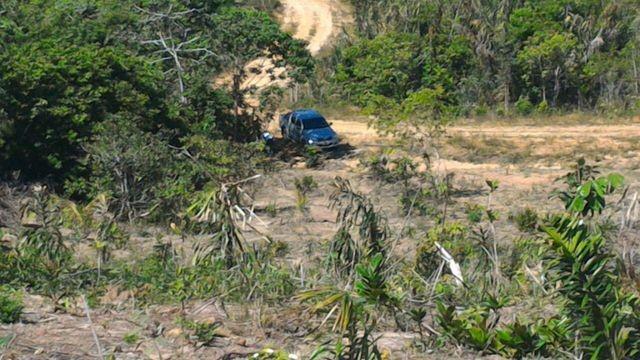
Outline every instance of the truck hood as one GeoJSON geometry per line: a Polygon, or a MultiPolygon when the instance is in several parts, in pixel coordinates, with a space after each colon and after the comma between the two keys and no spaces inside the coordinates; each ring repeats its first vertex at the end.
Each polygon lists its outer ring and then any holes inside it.
{"type": "Polygon", "coordinates": [[[322,141],[331,140],[336,138],[336,133],[329,127],[324,127],[326,128],[312,129],[306,130],[302,133],[305,140],[322,141]]]}

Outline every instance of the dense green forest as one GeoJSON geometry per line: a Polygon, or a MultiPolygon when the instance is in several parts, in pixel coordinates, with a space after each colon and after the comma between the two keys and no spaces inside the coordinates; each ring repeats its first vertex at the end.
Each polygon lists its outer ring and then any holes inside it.
{"type": "Polygon", "coordinates": [[[500,114],[527,115],[535,111],[542,114],[555,111],[592,110],[621,114],[638,111],[640,88],[640,7],[635,0],[473,0],[435,0],[352,0],[356,23],[355,36],[348,37],[330,62],[338,92],[343,99],[374,111],[394,105],[402,107],[403,101],[426,89],[434,94],[423,98],[445,103],[453,115],[481,115],[493,109],[500,114]]]}
{"type": "Polygon", "coordinates": [[[83,196],[92,191],[84,179],[99,177],[115,161],[98,153],[106,146],[118,146],[107,129],[115,125],[121,136],[149,136],[173,147],[207,147],[201,141],[217,141],[217,149],[253,141],[282,98],[282,90],[266,91],[258,108],[250,108],[244,99],[253,91],[238,86],[249,75],[245,65],[262,54],[289,68],[289,74],[298,82],[310,81],[314,102],[340,102],[356,105],[382,119],[378,125],[392,125],[404,118],[433,118],[480,115],[493,111],[500,115],[540,113],[580,110],[622,115],[637,112],[640,100],[640,11],[634,0],[493,1],[353,0],[355,27],[322,62],[314,77],[314,63],[301,42],[284,33],[267,12],[279,6],[276,1],[62,1],[7,1],[0,3],[0,162],[5,177],[12,173],[26,179],[49,179],[65,185],[70,194],[83,196]],[[231,73],[232,87],[213,86],[211,79],[231,73]]]}
{"type": "Polygon", "coordinates": [[[261,55],[272,58],[276,64],[287,67],[294,78],[302,80],[314,65],[302,42],[281,31],[279,26],[262,8],[269,9],[269,1],[137,1],[103,0],[88,1],[62,0],[25,1],[11,0],[0,3],[0,167],[4,177],[14,176],[24,179],[45,179],[77,196],[87,195],[97,188],[109,187],[110,179],[128,180],[133,188],[139,182],[168,181],[183,179],[166,186],[186,191],[183,187],[203,183],[202,173],[227,176],[232,170],[225,166],[251,150],[242,144],[256,139],[264,121],[263,108],[273,107],[273,95],[254,109],[247,105],[244,98],[253,90],[236,87],[212,86],[213,78],[230,73],[235,84],[247,77],[246,63],[261,55]],[[189,152],[193,158],[207,158],[213,162],[184,165],[179,162],[171,166],[173,158],[181,154],[178,148],[189,152]]]}

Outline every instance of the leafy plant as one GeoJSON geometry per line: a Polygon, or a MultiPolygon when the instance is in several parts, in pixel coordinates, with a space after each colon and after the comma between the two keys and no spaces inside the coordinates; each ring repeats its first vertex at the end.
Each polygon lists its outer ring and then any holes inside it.
{"type": "Polygon", "coordinates": [[[482,221],[484,216],[484,214],[486,211],[485,207],[479,204],[466,203],[465,206],[465,211],[467,215],[467,219],[472,223],[478,223],[482,221]]]}
{"type": "Polygon", "coordinates": [[[608,358],[617,359],[632,358],[640,354],[640,318],[636,315],[640,304],[640,300],[636,295],[625,290],[622,286],[620,276],[616,274],[614,257],[608,253],[605,237],[598,227],[592,227],[585,221],[585,217],[592,217],[602,212],[606,206],[605,196],[611,193],[623,183],[623,178],[616,174],[596,178],[593,170],[581,160],[576,171],[569,174],[565,177],[568,189],[559,194],[564,203],[567,213],[552,219],[545,229],[549,242],[549,267],[555,278],[563,285],[558,288],[558,293],[563,297],[563,310],[567,317],[572,318],[572,329],[579,334],[578,350],[593,358],[608,358]]]}
{"type": "Polygon", "coordinates": [[[334,191],[330,196],[330,208],[338,208],[337,222],[339,227],[330,244],[329,257],[328,259],[337,274],[348,276],[352,274],[361,259],[367,258],[373,254],[386,254],[385,244],[388,234],[387,219],[379,212],[368,198],[354,190],[348,180],[337,177],[334,183],[334,191]],[[357,237],[354,233],[357,228],[357,237]]]}
{"type": "Polygon", "coordinates": [[[312,176],[305,176],[302,178],[297,178],[294,183],[296,191],[296,206],[301,212],[305,212],[308,201],[308,194],[313,190],[317,189],[318,185],[312,176]]]}
{"type": "Polygon", "coordinates": [[[435,244],[438,243],[449,252],[456,261],[463,262],[473,255],[473,251],[472,244],[467,240],[468,230],[464,225],[454,222],[435,226],[428,231],[426,237],[419,242],[416,252],[415,269],[419,274],[428,278],[432,276],[439,268],[443,260],[435,244]]]}
{"type": "Polygon", "coordinates": [[[223,336],[219,332],[221,324],[216,322],[211,323],[209,322],[200,322],[187,319],[181,319],[180,323],[183,328],[191,332],[190,338],[195,341],[196,341],[199,346],[211,346],[215,341],[223,336]]]}
{"type": "Polygon", "coordinates": [[[197,243],[194,248],[194,261],[198,263],[207,260],[223,259],[229,268],[233,266],[248,252],[242,232],[238,222],[242,221],[249,226],[247,218],[253,214],[251,210],[244,206],[243,202],[251,199],[240,186],[244,182],[237,182],[230,184],[225,184],[220,187],[203,191],[197,194],[196,198],[186,211],[194,228],[210,235],[209,239],[197,243]]]}
{"type": "Polygon", "coordinates": [[[514,214],[511,218],[516,224],[519,230],[523,232],[528,232],[530,233],[536,231],[538,226],[539,220],[539,215],[533,208],[527,207],[522,210],[514,214]]]}
{"type": "Polygon", "coordinates": [[[0,323],[13,323],[18,322],[22,313],[23,307],[22,301],[19,293],[7,286],[3,285],[4,286],[0,286],[0,323]]]}
{"type": "Polygon", "coordinates": [[[376,325],[376,317],[380,316],[382,310],[395,308],[398,304],[396,299],[389,290],[385,273],[385,257],[379,253],[372,256],[369,261],[363,264],[358,264],[356,270],[357,275],[353,289],[340,290],[334,287],[327,287],[302,292],[297,297],[298,301],[314,303],[308,310],[313,313],[323,312],[328,314],[324,321],[335,315],[333,330],[339,330],[340,337],[334,346],[325,345],[316,350],[311,358],[318,359],[324,358],[333,359],[358,359],[362,360],[377,359],[383,359],[372,334],[376,325]]]}
{"type": "Polygon", "coordinates": [[[50,195],[46,187],[38,185],[33,187],[33,197],[27,204],[23,210],[24,215],[30,223],[30,226],[23,236],[23,240],[19,246],[23,248],[27,247],[36,251],[38,255],[42,255],[53,264],[58,263],[68,254],[69,249],[60,231],[62,223],[61,211],[59,206],[50,195]]]}
{"type": "Polygon", "coordinates": [[[315,168],[319,167],[322,163],[322,157],[321,150],[314,146],[305,146],[304,150],[305,164],[307,168],[315,168]]]}
{"type": "Polygon", "coordinates": [[[518,114],[524,116],[529,115],[534,111],[535,107],[528,98],[521,97],[521,98],[517,100],[515,104],[516,110],[518,114]]]}
{"type": "Polygon", "coordinates": [[[123,340],[126,344],[131,345],[132,345],[136,344],[139,340],[140,338],[137,332],[129,332],[124,335],[123,340]]]}

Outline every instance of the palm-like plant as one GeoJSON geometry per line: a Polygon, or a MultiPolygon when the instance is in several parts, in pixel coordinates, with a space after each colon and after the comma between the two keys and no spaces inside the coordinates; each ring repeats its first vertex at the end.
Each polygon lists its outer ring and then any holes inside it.
{"type": "Polygon", "coordinates": [[[340,338],[334,346],[322,346],[311,358],[352,359],[365,360],[382,358],[377,346],[373,334],[380,316],[385,309],[396,309],[398,302],[389,291],[385,271],[385,257],[379,253],[372,256],[366,264],[357,264],[355,287],[347,286],[343,289],[332,287],[325,287],[303,292],[296,297],[301,302],[312,303],[307,310],[312,314],[325,313],[321,326],[325,323],[334,316],[333,330],[339,332],[340,338]]]}
{"type": "Polygon", "coordinates": [[[21,246],[22,251],[27,248],[33,250],[39,255],[44,256],[49,262],[56,263],[60,261],[69,250],[60,231],[62,223],[62,218],[60,215],[60,208],[49,194],[45,186],[34,186],[34,197],[28,202],[23,210],[27,217],[33,217],[33,221],[29,221],[29,227],[25,233],[21,246]]]}
{"type": "Polygon", "coordinates": [[[246,199],[251,199],[239,185],[256,177],[253,177],[242,181],[231,184],[224,184],[219,188],[215,188],[199,193],[195,200],[186,211],[194,225],[204,233],[212,235],[207,240],[197,243],[194,249],[194,262],[199,263],[203,261],[219,258],[223,259],[229,268],[235,265],[241,257],[248,252],[241,226],[246,225],[257,231],[248,220],[254,215],[251,209],[243,205],[246,199]]]}
{"type": "Polygon", "coordinates": [[[330,197],[330,205],[331,209],[338,208],[337,221],[339,228],[331,242],[329,260],[338,274],[351,275],[355,269],[361,258],[368,257],[373,254],[386,254],[385,245],[389,231],[386,218],[379,212],[368,198],[354,190],[348,180],[337,177],[334,184],[334,191],[330,197]],[[358,237],[354,237],[351,231],[357,228],[358,237]]]}
{"type": "Polygon", "coordinates": [[[622,185],[622,177],[616,174],[595,178],[582,160],[576,172],[568,174],[566,178],[569,189],[560,194],[568,213],[553,219],[545,229],[549,239],[549,269],[562,286],[557,289],[564,299],[564,310],[569,318],[573,319],[573,328],[579,335],[579,346],[578,351],[583,352],[593,359],[607,358],[614,359],[626,359],[635,358],[640,355],[640,318],[637,314],[640,309],[640,299],[635,295],[624,290],[621,285],[620,277],[616,274],[614,257],[607,250],[605,237],[599,227],[590,225],[586,220],[603,211],[606,205],[605,196],[611,193],[622,185]]]}

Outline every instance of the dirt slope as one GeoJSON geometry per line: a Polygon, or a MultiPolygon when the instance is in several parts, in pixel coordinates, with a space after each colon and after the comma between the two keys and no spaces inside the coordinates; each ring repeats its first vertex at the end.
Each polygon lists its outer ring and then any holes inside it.
{"type": "Polygon", "coordinates": [[[305,40],[309,42],[308,48],[312,55],[317,55],[322,48],[326,46],[332,37],[339,29],[340,21],[334,22],[334,16],[337,16],[337,10],[339,6],[335,0],[283,0],[283,8],[282,21],[285,29],[290,28],[295,29],[293,33],[295,38],[305,40]]]}

